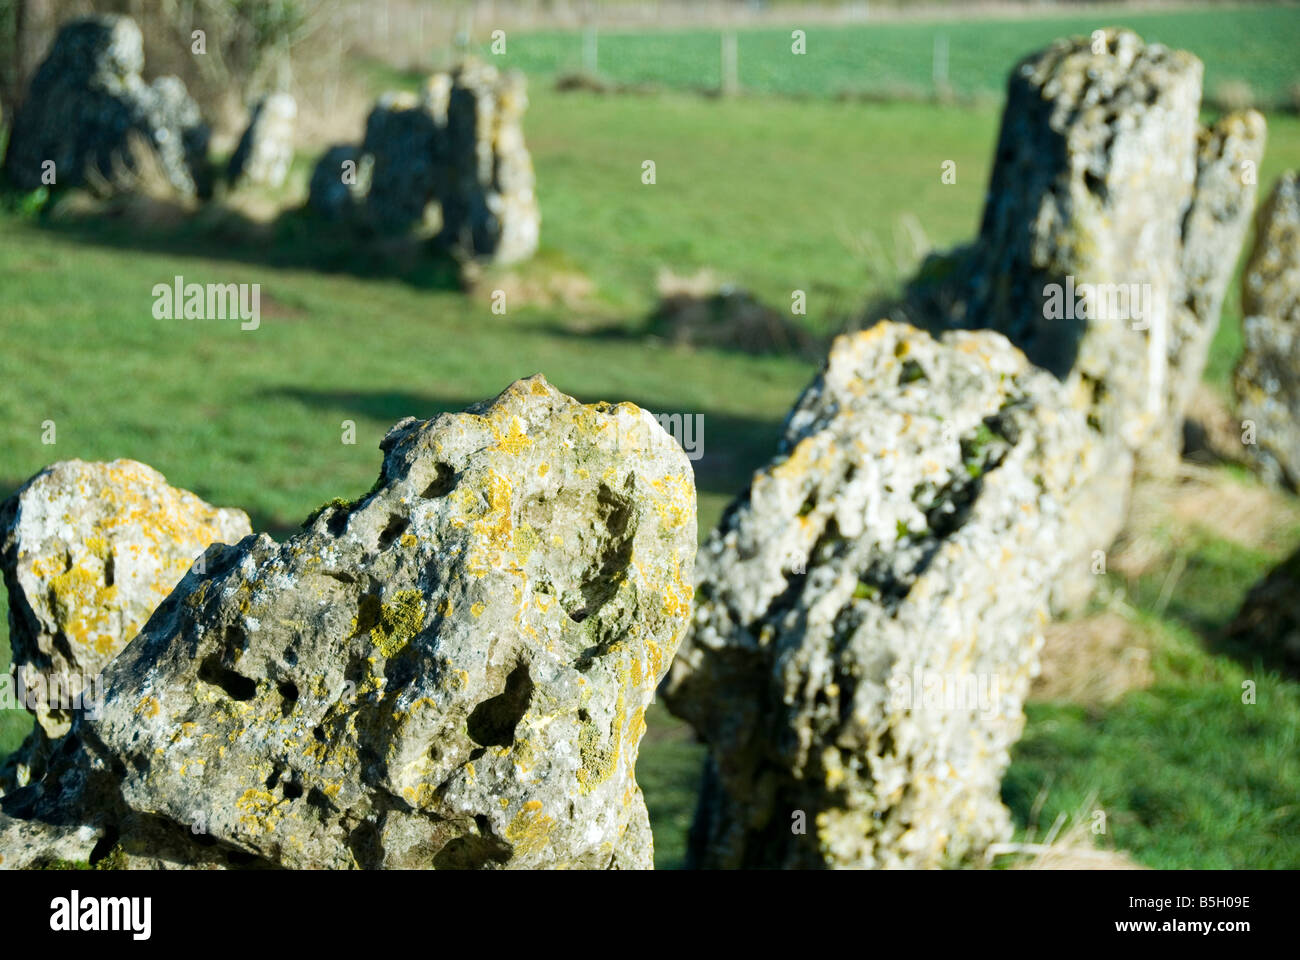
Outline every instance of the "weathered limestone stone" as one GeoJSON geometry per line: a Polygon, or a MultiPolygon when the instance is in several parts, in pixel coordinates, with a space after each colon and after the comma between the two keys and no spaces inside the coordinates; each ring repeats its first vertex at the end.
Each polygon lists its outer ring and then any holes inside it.
{"type": "Polygon", "coordinates": [[[650,867],[652,850],[645,804],[633,773],[646,709],[689,621],[696,533],[693,478],[687,456],[649,414],[629,404],[583,406],[537,377],[517,382],[493,401],[427,421],[403,420],[386,435],[382,474],[359,502],[328,504],[282,545],[262,536],[206,552],[207,573],[190,572],[108,670],[104,702],[96,715],[77,718],[78,755],[52,768],[43,784],[5,799],[4,813],[68,827],[104,810],[95,826],[118,841],[128,865],[277,865],[289,867],[650,867]],[[202,845],[190,837],[202,823],[202,845]]]}
{"type": "Polygon", "coordinates": [[[87,862],[101,833],[92,826],[62,827],[39,822],[18,820],[0,813],[0,869],[6,870],[48,868],[65,863],[87,862]]]}
{"type": "Polygon", "coordinates": [[[129,134],[138,133],[151,145],[169,182],[180,194],[205,196],[211,188],[205,168],[209,131],[182,82],[177,77],[160,77],[149,86],[140,76],[144,63],[142,40],[138,26],[130,18],[107,15],[74,20],[61,29],[46,60],[37,69],[24,103],[15,116],[4,168],[11,182],[23,190],[42,186],[47,161],[53,161],[57,186],[82,186],[91,169],[112,183],[115,161],[130,169],[133,160],[128,145],[129,134]]]}
{"type": "Polygon", "coordinates": [[[436,151],[438,136],[435,120],[427,102],[409,92],[383,94],[368,117],[361,152],[373,160],[370,188],[366,200],[366,212],[372,227],[383,233],[400,235],[424,226],[427,218],[436,219],[436,209],[431,208],[437,187],[440,164],[436,151]]]}
{"type": "Polygon", "coordinates": [[[0,563],[9,597],[9,631],[16,690],[30,694],[38,727],[0,778],[0,788],[11,789],[38,775],[54,742],[69,732],[74,710],[63,705],[95,694],[92,681],[135,635],[211,542],[235,542],[251,533],[248,517],[240,510],[214,508],[192,493],[169,486],[159,472],[129,459],[100,464],[74,460],[57,463],[33,477],[0,507],[0,563]]]}
{"type": "Polygon", "coordinates": [[[1191,204],[1183,220],[1180,268],[1170,319],[1167,348],[1169,374],[1165,402],[1166,416],[1159,434],[1159,450],[1166,454],[1178,452],[1177,434],[1203,376],[1211,344],[1218,327],[1223,301],[1250,223],[1256,196],[1256,173],[1264,151],[1266,128],[1262,116],[1254,111],[1229,113],[1211,128],[1200,130],[1196,182],[1191,204]]]}
{"type": "Polygon", "coordinates": [[[1245,445],[1260,474],[1270,482],[1294,491],[1300,490],[1300,187],[1295,170],[1282,175],[1257,214],[1255,243],[1243,275],[1242,290],[1243,321],[1243,353],[1233,378],[1240,416],[1254,425],[1255,443],[1245,445]]]}
{"type": "MultiPolygon", "coordinates": [[[[405,92],[383,94],[369,116],[360,153],[373,167],[365,190],[364,219],[378,233],[395,236],[434,234],[439,245],[464,258],[510,263],[531,257],[538,245],[540,221],[532,162],[523,140],[522,120],[527,104],[525,79],[518,73],[501,74],[492,66],[471,59],[451,72],[431,75],[419,96],[405,92]]],[[[312,205],[327,215],[347,206],[323,191],[312,193],[312,205]]]]}
{"type": "Polygon", "coordinates": [[[275,93],[261,99],[254,105],[248,125],[231,159],[228,169],[228,179],[233,184],[243,183],[256,184],[276,188],[283,185],[293,160],[293,140],[297,109],[296,100],[288,93],[275,93]]]}
{"type": "Polygon", "coordinates": [[[443,80],[435,77],[429,86],[431,103],[439,90],[448,90],[443,150],[447,168],[439,183],[443,224],[441,238],[444,243],[467,254],[506,263],[527,259],[535,252],[539,241],[540,214],[536,198],[533,165],[523,139],[522,118],[527,106],[526,81],[518,71],[502,75],[491,65],[469,60],[443,80]]]}
{"type": "Polygon", "coordinates": [[[372,159],[362,154],[357,147],[350,145],[334,145],[325,152],[317,163],[310,178],[308,206],[313,212],[325,219],[337,222],[348,222],[354,217],[359,206],[364,200],[369,187],[369,177],[372,159]]]}
{"type": "Polygon", "coordinates": [[[1036,668],[1050,586],[1065,558],[1060,546],[1071,498],[1098,460],[1082,413],[1070,408],[1060,384],[994,332],[954,332],[939,342],[913,327],[887,322],[835,341],[827,364],[790,413],[777,459],[758,473],[701,549],[693,629],[663,687],[668,708],[691,723],[710,747],[710,761],[691,839],[690,859],[700,867],[931,867],[964,862],[1010,834],[1009,816],[998,799],[1001,779],[1023,724],[1022,703],[1036,668]],[[951,705],[932,703],[938,683],[955,694],[951,705]]]}
{"type": "Polygon", "coordinates": [[[1227,633],[1230,640],[1244,653],[1261,659],[1268,667],[1281,670],[1288,677],[1300,679],[1300,551],[1296,551],[1252,588],[1227,633]]]}
{"type": "Polygon", "coordinates": [[[1128,30],[1108,30],[1100,54],[1089,37],[1064,40],[1019,64],[1013,72],[979,238],[973,245],[927,261],[891,315],[930,329],[987,328],[1004,332],[1033,362],[1060,377],[1103,441],[1106,463],[1089,494],[1079,500],[1080,522],[1072,525],[1074,575],[1062,582],[1057,600],[1062,607],[1076,606],[1089,590],[1091,557],[1109,546],[1123,522],[1136,460],[1161,471],[1178,455],[1184,412],[1204,368],[1223,298],[1255,198],[1251,168],[1263,154],[1264,122],[1254,111],[1230,115],[1209,131],[1198,128],[1202,64],[1190,54],[1144,43],[1128,30]]]}

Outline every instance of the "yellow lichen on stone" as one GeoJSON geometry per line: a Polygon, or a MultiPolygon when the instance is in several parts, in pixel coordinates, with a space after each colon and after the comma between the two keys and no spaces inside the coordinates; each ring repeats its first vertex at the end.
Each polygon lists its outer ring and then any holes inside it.
{"type": "Polygon", "coordinates": [[[239,812],[237,822],[250,836],[257,836],[271,831],[283,819],[284,811],[280,808],[289,802],[285,800],[278,801],[268,790],[263,789],[249,788],[236,802],[236,808],[239,812]]]}
{"type": "Polygon", "coordinates": [[[516,854],[530,856],[544,851],[549,844],[550,834],[555,825],[555,818],[542,814],[542,805],[540,801],[533,800],[525,803],[505,830],[505,838],[514,848],[516,854]]]}
{"type": "Polygon", "coordinates": [[[425,603],[419,590],[404,590],[396,593],[390,603],[379,603],[377,613],[370,609],[361,610],[353,622],[354,635],[365,623],[368,616],[373,616],[376,621],[369,629],[370,638],[383,656],[390,659],[402,650],[423,626],[425,603]]]}

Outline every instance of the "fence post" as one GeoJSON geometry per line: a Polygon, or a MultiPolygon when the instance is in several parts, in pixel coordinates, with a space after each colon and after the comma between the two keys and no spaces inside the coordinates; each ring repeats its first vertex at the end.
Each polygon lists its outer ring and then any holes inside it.
{"type": "Polygon", "coordinates": [[[735,95],[739,90],[738,67],[738,45],[736,32],[732,30],[727,30],[722,33],[721,56],[722,78],[721,92],[725,96],[735,95]]]}
{"type": "Polygon", "coordinates": [[[948,86],[948,39],[946,34],[936,34],[934,40],[932,72],[934,86],[937,91],[944,91],[948,86]]]}
{"type": "Polygon", "coordinates": [[[589,24],[584,32],[583,61],[583,69],[586,74],[593,77],[597,75],[598,70],[597,29],[595,24],[589,24]]]}

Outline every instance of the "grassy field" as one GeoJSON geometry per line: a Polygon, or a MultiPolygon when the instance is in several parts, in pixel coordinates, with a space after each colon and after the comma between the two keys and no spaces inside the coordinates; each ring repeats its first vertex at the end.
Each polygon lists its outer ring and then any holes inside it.
{"type": "MultiPolygon", "coordinates": [[[[796,289],[809,292],[809,326],[829,331],[911,266],[903,225],[913,217],[938,248],[970,238],[981,209],[998,118],[996,105],[875,104],[753,96],[722,102],[684,93],[643,96],[561,95],[539,80],[533,83],[527,131],[541,187],[543,249],[532,264],[487,275],[482,288],[508,290],[508,313],[493,315],[486,295],[461,293],[437,262],[355,244],[293,214],[259,231],[214,211],[176,227],[0,213],[0,497],[52,460],[132,457],[212,502],[246,508],[257,528],[283,537],[321,502],[366,491],[379,467],[378,440],[394,420],[462,408],[535,371],[582,400],[634,400],[653,411],[705,414],[704,458],[696,463],[702,533],[772,451],[782,417],[816,367],[808,358],[674,347],[647,332],[659,273],[710,270],[784,309],[796,289]],[[237,322],[163,322],[152,317],[152,287],[179,274],[192,282],[260,283],[262,328],[241,332],[237,322]],[[343,420],[357,422],[357,445],[340,443],[343,420]],[[939,181],[944,160],[957,162],[957,184],[939,181]],[[656,161],[657,183],[641,184],[642,162],[656,161]],[[45,420],[57,424],[57,445],[40,443],[45,420]]],[[[1155,684],[1105,708],[1036,703],[1004,791],[1023,833],[1095,795],[1112,817],[1107,841],[1152,866],[1300,866],[1299,688],[1214,649],[1212,639],[1258,574],[1300,540],[1300,527],[1281,526],[1269,540],[1244,546],[1210,533],[1178,538],[1168,549],[1189,571],[1167,592],[1160,572],[1112,584],[1152,646],[1155,684]],[[1240,708],[1240,680],[1248,675],[1261,683],[1258,710],[1240,708]]],[[[702,753],[681,725],[655,707],[639,769],[654,823],[659,865],[679,865],[702,753]]],[[[1300,120],[1272,116],[1262,184],[1300,161],[1300,120]]],[[[1000,58],[996,75],[1041,41],[1025,24],[980,24],[1000,58]]],[[[1236,290],[1229,295],[1208,378],[1222,389],[1238,351],[1236,290]]],[[[1276,53],[1282,20],[1258,20],[1250,69],[1282,71],[1294,61],[1276,53]]],[[[14,748],[27,726],[25,714],[0,714],[0,754],[14,748]]],[[[361,64],[380,86],[414,85],[414,77],[361,64]]],[[[511,56],[527,56],[531,39],[518,39],[511,56]]],[[[832,70],[818,81],[820,93],[835,88],[832,70]]],[[[953,43],[953,80],[959,80],[959,48],[953,43]]],[[[742,78],[752,62],[742,40],[742,78]]],[[[310,160],[301,158],[297,190],[310,160]]]]}
{"type": "MultiPolygon", "coordinates": [[[[1300,66],[1293,51],[1300,36],[1300,7],[1244,6],[1232,10],[1198,9],[1132,13],[1103,8],[1083,15],[1073,12],[1027,19],[953,20],[845,25],[806,25],[806,54],[792,54],[791,28],[759,28],[738,30],[738,78],[742,88],[756,93],[801,96],[932,91],[936,36],[948,45],[948,83],[960,95],[1001,95],[1009,67],[1024,55],[1061,37],[1115,25],[1129,26],[1149,41],[1194,51],[1206,64],[1206,87],[1211,91],[1230,81],[1246,82],[1266,104],[1282,99],[1290,85],[1300,82],[1300,66]]],[[[721,82],[721,43],[718,29],[690,29],[648,32],[608,32],[597,37],[597,71],[603,78],[622,84],[641,84],[676,89],[719,89],[721,82]]],[[[584,70],[584,36],[570,31],[508,36],[505,54],[495,58],[539,77],[584,70]]],[[[491,55],[491,44],[483,44],[483,53],[491,55]]]]}

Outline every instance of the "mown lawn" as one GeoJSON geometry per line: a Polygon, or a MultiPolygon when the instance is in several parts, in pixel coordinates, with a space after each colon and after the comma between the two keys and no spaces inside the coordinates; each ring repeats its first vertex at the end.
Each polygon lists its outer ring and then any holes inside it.
{"type": "MultiPolygon", "coordinates": [[[[492,314],[487,297],[455,290],[438,264],[349,243],[301,217],[287,217],[263,234],[207,216],[177,228],[0,215],[0,497],[54,459],[134,457],[212,502],[246,508],[258,529],[283,536],[322,501],[367,490],[380,464],[377,443],[390,423],[406,415],[426,417],[495,395],[515,378],[539,372],[583,401],[631,399],[657,412],[703,413],[705,457],[696,464],[702,533],[771,451],[784,414],[815,368],[810,359],[673,347],[645,333],[658,273],[710,269],[783,309],[795,289],[809,293],[809,326],[829,330],[910,266],[902,221],[912,216],[937,247],[967,239],[977,226],[998,119],[997,108],[750,98],[722,102],[687,94],[619,97],[558,93],[535,81],[527,126],[543,208],[543,250],[531,265],[488,275],[485,286],[513,290],[505,316],[492,314]],[[152,287],[179,274],[188,281],[262,284],[262,328],[244,333],[235,321],[162,321],[152,317],[152,287]],[[580,293],[546,292],[554,277],[578,278],[580,293]],[[958,183],[943,186],[939,173],[943,160],[957,161],[958,183]],[[357,444],[341,444],[343,420],[355,420],[357,444]],[[642,162],[656,161],[657,183],[641,184],[642,162]],[[40,443],[46,419],[58,427],[55,446],[40,443]]],[[[1156,624],[1176,655],[1158,659],[1158,684],[1095,716],[1067,706],[1036,706],[1007,785],[1008,800],[1023,825],[1035,792],[1050,779],[1049,810],[1072,810],[1094,788],[1112,813],[1112,842],[1153,866],[1300,863],[1300,831],[1278,796],[1300,794],[1294,747],[1300,706],[1295,684],[1270,681],[1258,712],[1244,715],[1231,699],[1243,668],[1205,652],[1195,603],[1205,602],[1204,583],[1188,577],[1156,624]]],[[[639,770],[655,826],[660,866],[680,864],[701,753],[682,726],[655,707],[639,770]]],[[[1272,555],[1218,563],[1221,544],[1201,545],[1216,592],[1209,615],[1223,619],[1272,555]]],[[[1273,118],[1262,183],[1300,161],[1300,121],[1273,118]]],[[[1236,292],[1230,295],[1211,373],[1222,387],[1236,351],[1236,292]]],[[[25,714],[0,714],[0,754],[14,748],[27,726],[25,714]]]]}

